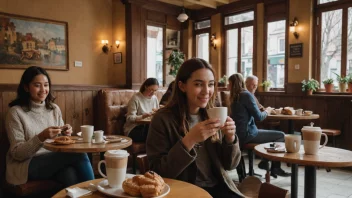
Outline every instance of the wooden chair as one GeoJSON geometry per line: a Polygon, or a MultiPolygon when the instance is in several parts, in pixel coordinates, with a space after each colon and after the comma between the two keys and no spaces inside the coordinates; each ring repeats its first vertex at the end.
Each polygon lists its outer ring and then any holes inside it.
{"type": "Polygon", "coordinates": [[[247,197],[256,198],[289,198],[290,196],[288,192],[288,190],[284,189],[281,188],[268,183],[262,183],[261,180],[256,177],[252,176],[247,176],[243,181],[238,187],[239,191],[247,197]]]}
{"type": "Polygon", "coordinates": [[[132,145],[127,148],[127,151],[131,154],[132,158],[132,164],[133,170],[133,174],[136,174],[137,158],[137,156],[138,154],[142,154],[146,153],[146,144],[141,142],[133,142],[132,145]]]}
{"type": "Polygon", "coordinates": [[[289,195],[288,190],[284,189],[281,188],[268,183],[262,183],[260,187],[258,198],[288,198],[290,197],[290,193],[289,195]]]}
{"type": "Polygon", "coordinates": [[[325,133],[329,138],[329,140],[332,136],[332,143],[333,147],[336,147],[335,137],[340,135],[341,133],[341,131],[336,129],[322,129],[322,133],[325,133]]]}
{"type": "Polygon", "coordinates": [[[142,154],[140,155],[139,155],[136,157],[139,168],[140,174],[144,174],[145,172],[149,171],[149,163],[148,158],[146,154],[142,154]]]}

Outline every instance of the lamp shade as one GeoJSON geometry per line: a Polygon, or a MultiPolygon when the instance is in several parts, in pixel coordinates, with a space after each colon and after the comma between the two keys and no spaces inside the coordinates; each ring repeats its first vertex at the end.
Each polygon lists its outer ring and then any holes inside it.
{"type": "Polygon", "coordinates": [[[180,22],[183,22],[187,20],[188,19],[188,15],[187,14],[183,12],[182,14],[181,12],[177,18],[180,22]]]}

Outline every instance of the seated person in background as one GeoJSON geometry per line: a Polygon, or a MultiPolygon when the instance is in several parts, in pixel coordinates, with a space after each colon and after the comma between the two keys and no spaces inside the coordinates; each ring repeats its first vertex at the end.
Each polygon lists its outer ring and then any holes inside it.
{"type": "Polygon", "coordinates": [[[148,131],[148,125],[141,124],[137,124],[136,121],[152,116],[154,111],[159,108],[159,103],[157,98],[154,93],[158,90],[159,86],[158,80],[155,78],[147,78],[141,86],[139,92],[134,95],[130,100],[128,104],[128,108],[126,116],[126,122],[124,126],[124,134],[129,137],[135,142],[145,142],[147,137],[148,131]]]}
{"type": "Polygon", "coordinates": [[[254,96],[256,89],[257,91],[258,83],[258,78],[256,76],[252,75],[251,75],[247,77],[245,82],[247,90],[251,93],[252,93],[260,111],[265,111],[265,107],[260,104],[258,100],[255,96],[255,94],[254,96]]]}
{"type": "Polygon", "coordinates": [[[158,111],[154,116],[150,125],[147,141],[147,154],[149,161],[150,169],[164,177],[171,178],[180,180],[194,184],[208,191],[211,196],[216,197],[243,197],[225,170],[230,170],[236,168],[240,160],[241,155],[237,137],[235,134],[235,123],[229,116],[224,125],[220,124],[218,119],[209,119],[206,109],[213,107],[214,103],[216,88],[214,73],[210,65],[202,59],[196,58],[187,60],[183,63],[178,72],[175,80],[174,93],[166,106],[158,111]],[[210,140],[213,135],[220,135],[220,140],[214,143],[210,140]]]}
{"type": "Polygon", "coordinates": [[[33,66],[26,69],[18,86],[16,99],[9,104],[10,108],[6,118],[6,129],[10,145],[7,155],[6,162],[6,179],[8,183],[15,185],[23,184],[30,180],[42,180],[53,179],[67,187],[81,182],[94,179],[93,171],[89,160],[87,154],[83,153],[70,153],[52,152],[43,148],[43,143],[46,139],[50,139],[55,137],[62,132],[64,135],[70,136],[72,132],[72,128],[69,124],[64,125],[60,108],[53,102],[55,98],[52,94],[51,89],[51,81],[49,76],[45,70],[39,67],[33,66]]]}
{"type": "MultiPolygon", "coordinates": [[[[231,107],[231,116],[234,120],[236,124],[237,133],[241,146],[248,143],[258,143],[258,144],[270,142],[284,142],[284,138],[285,134],[280,131],[257,129],[255,124],[255,120],[260,121],[264,120],[271,111],[273,109],[269,107],[262,112],[260,111],[253,95],[253,94],[246,90],[242,75],[238,73],[231,76],[228,78],[229,83],[230,95],[231,107]]],[[[272,162],[271,169],[271,175],[276,178],[277,175],[282,176],[290,176],[290,174],[281,169],[281,165],[280,162],[272,162]]],[[[269,167],[268,160],[264,159],[257,165],[262,169],[266,169],[265,170],[269,167]]]]}
{"type": "Polygon", "coordinates": [[[162,97],[160,101],[160,105],[161,105],[165,106],[168,102],[171,97],[173,89],[174,83],[176,81],[172,81],[169,85],[167,90],[166,92],[162,97]]]}

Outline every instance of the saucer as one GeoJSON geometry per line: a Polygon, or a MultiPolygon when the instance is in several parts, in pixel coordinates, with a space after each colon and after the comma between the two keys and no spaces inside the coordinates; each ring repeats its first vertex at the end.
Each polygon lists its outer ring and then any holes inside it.
{"type": "MultiPolygon", "coordinates": [[[[97,184],[97,190],[100,192],[109,196],[115,197],[134,198],[138,198],[140,197],[135,197],[128,194],[123,191],[122,187],[113,188],[108,185],[108,180],[105,179],[97,184]]],[[[162,193],[158,196],[153,198],[160,198],[166,196],[170,191],[170,187],[169,185],[165,183],[165,185],[161,192],[162,193]]],[[[130,174],[126,174],[126,178],[131,178],[135,176],[136,175],[130,174]]]]}

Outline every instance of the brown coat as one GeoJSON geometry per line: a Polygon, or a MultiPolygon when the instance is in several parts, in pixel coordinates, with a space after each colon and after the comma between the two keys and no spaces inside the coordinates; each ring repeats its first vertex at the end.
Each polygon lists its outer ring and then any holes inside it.
{"type": "MultiPolygon", "coordinates": [[[[161,110],[154,115],[150,125],[147,141],[147,154],[151,170],[152,170],[164,177],[176,179],[188,182],[194,184],[196,179],[196,175],[197,169],[195,161],[197,154],[195,150],[193,149],[189,152],[185,149],[181,141],[184,135],[178,133],[181,125],[174,113],[169,110],[161,110]]],[[[224,140],[213,144],[209,139],[205,141],[205,146],[208,152],[212,164],[214,175],[217,177],[218,181],[223,181],[229,188],[232,191],[239,195],[243,196],[237,188],[225,170],[231,170],[237,167],[241,157],[241,153],[236,135],[236,141],[232,144],[226,144],[224,140]]]]}

